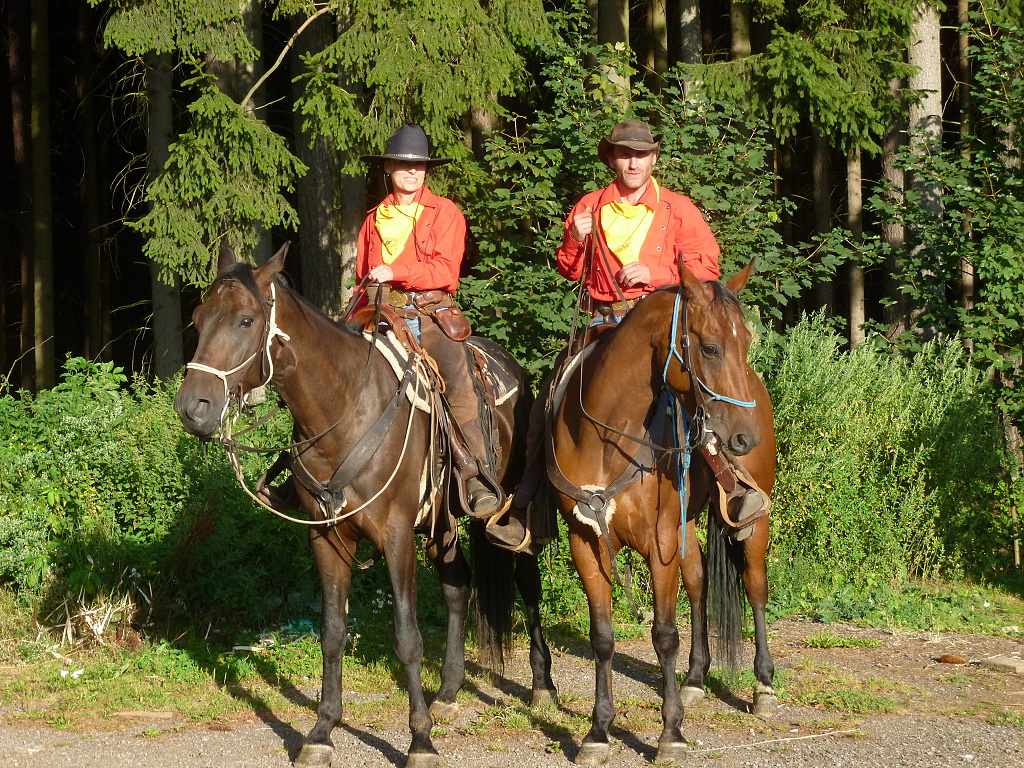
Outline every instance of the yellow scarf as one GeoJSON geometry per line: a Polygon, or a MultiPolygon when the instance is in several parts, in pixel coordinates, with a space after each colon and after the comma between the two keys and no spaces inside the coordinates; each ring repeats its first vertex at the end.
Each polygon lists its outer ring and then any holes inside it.
{"type": "Polygon", "coordinates": [[[401,255],[416,223],[424,210],[424,206],[419,203],[382,205],[377,207],[375,217],[375,226],[382,243],[381,255],[384,263],[390,265],[401,255]]]}
{"type": "MultiPolygon", "coordinates": [[[[603,206],[600,210],[600,222],[606,243],[621,264],[625,265],[639,261],[641,249],[654,218],[654,210],[642,203],[634,204],[624,201],[617,201],[603,206]]],[[[651,178],[656,197],[660,197],[660,191],[656,182],[651,178]]]]}

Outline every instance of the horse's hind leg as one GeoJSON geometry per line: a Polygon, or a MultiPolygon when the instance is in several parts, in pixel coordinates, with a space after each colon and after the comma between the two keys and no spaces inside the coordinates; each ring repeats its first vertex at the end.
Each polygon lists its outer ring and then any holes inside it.
{"type": "Polygon", "coordinates": [[[456,540],[448,553],[440,552],[433,543],[427,549],[437,568],[447,608],[448,617],[445,661],[441,673],[441,686],[429,709],[434,720],[450,720],[458,711],[456,697],[465,680],[465,627],[468,604],[470,571],[461,548],[456,540]]]}
{"type": "Polygon", "coordinates": [[[768,645],[765,612],[768,593],[766,562],[766,553],[769,534],[768,518],[764,518],[755,524],[755,530],[748,540],[744,542],[745,567],[742,574],[743,583],[752,611],[754,621],[755,641],[754,674],[757,680],[754,691],[754,714],[766,718],[774,714],[777,703],[773,688],[774,664],[768,645]]]}
{"type": "Polygon", "coordinates": [[[537,557],[533,555],[519,555],[515,561],[515,574],[517,586],[524,603],[530,639],[530,662],[532,674],[532,690],[531,703],[533,707],[557,703],[557,692],[551,677],[551,655],[543,634],[540,617],[540,602],[542,589],[537,557]]]}
{"type": "Polygon", "coordinates": [[[322,593],[321,628],[321,641],[323,668],[321,695],[317,711],[318,720],[305,739],[295,764],[306,766],[329,766],[335,752],[330,732],[340,722],[342,715],[342,658],[346,636],[347,600],[351,582],[351,559],[354,555],[357,543],[354,538],[341,536],[340,528],[311,530],[310,536],[313,553],[320,577],[322,593]]]}
{"type": "Polygon", "coordinates": [[[666,564],[655,547],[648,559],[652,580],[654,596],[654,619],[651,632],[652,642],[660,664],[663,677],[663,702],[662,707],[663,729],[659,739],[655,763],[672,762],[682,764],[687,749],[680,730],[683,713],[683,708],[676,676],[676,664],[679,646],[679,635],[676,623],[676,604],[679,587],[679,568],[677,556],[673,556],[666,564]]]}
{"type": "Polygon", "coordinates": [[[394,605],[395,645],[396,655],[405,668],[410,706],[409,723],[412,736],[406,764],[408,768],[425,768],[439,764],[439,758],[431,740],[432,720],[425,701],[421,676],[421,663],[423,650],[422,637],[417,624],[416,609],[416,554],[414,533],[410,527],[397,529],[386,542],[384,548],[393,589],[394,605]]]}
{"type": "Polygon", "coordinates": [[[611,598],[610,564],[603,544],[596,536],[589,534],[585,538],[573,530],[570,534],[570,547],[573,560],[588,600],[590,617],[590,637],[596,665],[595,701],[592,716],[592,727],[584,738],[575,760],[577,765],[596,766],[606,764],[609,754],[608,732],[615,715],[613,702],[611,677],[614,642],[611,614],[612,603],[611,598]]]}
{"type": "Polygon", "coordinates": [[[704,558],[697,536],[695,523],[692,519],[688,521],[686,550],[681,569],[683,582],[689,599],[691,618],[691,642],[687,675],[683,685],[682,700],[684,706],[694,706],[705,697],[704,686],[706,676],[710,668],[710,652],[707,631],[707,614],[706,605],[707,599],[704,558]]]}

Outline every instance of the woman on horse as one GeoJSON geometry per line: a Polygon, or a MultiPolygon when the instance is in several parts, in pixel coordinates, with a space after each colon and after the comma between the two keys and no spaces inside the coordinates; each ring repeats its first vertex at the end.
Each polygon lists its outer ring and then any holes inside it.
{"type": "MultiPolygon", "coordinates": [[[[577,281],[586,273],[587,309],[592,315],[591,326],[615,326],[644,296],[662,286],[679,285],[678,260],[681,256],[685,268],[702,281],[718,280],[720,248],[702,213],[689,198],[661,186],[652,175],[660,150],[660,141],[653,136],[649,125],[635,119],[619,122],[599,144],[596,154],[617,176],[606,188],[588,192],[576,203],[565,221],[563,242],[556,252],[557,270],[568,279],[577,281]]],[[[544,472],[543,439],[544,386],[531,414],[527,445],[527,466],[504,525],[493,523],[487,529],[488,536],[499,545],[514,548],[525,540],[526,509],[535,495],[544,472]]]]}
{"type": "Polygon", "coordinates": [[[428,169],[449,162],[450,158],[430,158],[428,139],[421,127],[410,123],[397,130],[389,140],[385,154],[366,157],[383,162],[384,177],[391,191],[366,217],[357,238],[356,278],[388,287],[388,303],[402,311],[423,349],[434,358],[445,381],[445,396],[472,456],[459,449],[457,438],[453,438],[456,466],[464,480],[471,513],[476,517],[495,513],[498,496],[479,478],[479,462],[484,461],[485,448],[476,395],[470,376],[467,352],[462,343],[470,331],[451,295],[457,290],[468,228],[463,214],[453,201],[433,193],[426,184],[428,169]],[[465,334],[451,324],[452,319],[461,319],[465,334]]]}

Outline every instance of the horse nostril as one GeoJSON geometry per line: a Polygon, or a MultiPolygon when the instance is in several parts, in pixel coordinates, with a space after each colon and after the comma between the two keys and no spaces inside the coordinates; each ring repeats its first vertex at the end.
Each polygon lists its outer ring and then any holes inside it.
{"type": "Polygon", "coordinates": [[[738,432],[733,434],[729,440],[729,448],[734,454],[743,455],[749,452],[753,448],[755,443],[751,436],[745,433],[738,432]]]}
{"type": "Polygon", "coordinates": [[[191,402],[186,411],[188,418],[194,422],[201,422],[205,417],[210,405],[210,401],[202,398],[197,398],[191,402]]]}

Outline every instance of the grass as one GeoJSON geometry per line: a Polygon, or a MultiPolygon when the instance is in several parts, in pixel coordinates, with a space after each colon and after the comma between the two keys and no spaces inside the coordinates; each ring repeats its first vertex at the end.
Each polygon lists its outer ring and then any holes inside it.
{"type": "Polygon", "coordinates": [[[803,642],[804,647],[818,649],[849,648],[873,648],[881,645],[881,641],[877,639],[836,634],[826,630],[806,637],[803,642]]]}

